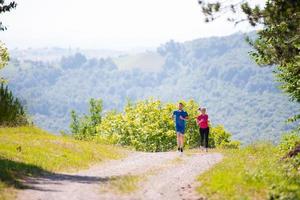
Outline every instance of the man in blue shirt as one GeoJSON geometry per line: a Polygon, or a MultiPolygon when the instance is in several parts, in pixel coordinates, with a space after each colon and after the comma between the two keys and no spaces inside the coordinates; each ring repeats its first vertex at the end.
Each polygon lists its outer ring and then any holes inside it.
{"type": "Polygon", "coordinates": [[[178,151],[183,152],[184,137],[186,121],[188,118],[188,113],[183,110],[183,103],[179,103],[178,108],[178,110],[174,111],[172,117],[174,119],[175,123],[175,128],[177,136],[177,141],[178,151]]]}

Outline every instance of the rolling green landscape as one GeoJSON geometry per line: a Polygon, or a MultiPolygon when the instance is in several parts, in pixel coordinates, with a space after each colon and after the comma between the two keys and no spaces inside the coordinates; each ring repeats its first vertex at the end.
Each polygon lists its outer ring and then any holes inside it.
{"type": "MultiPolygon", "coordinates": [[[[285,122],[286,119],[295,115],[299,109],[299,105],[291,102],[278,88],[279,84],[275,80],[273,73],[274,67],[258,67],[249,57],[248,53],[252,48],[246,43],[244,34],[236,34],[226,37],[215,37],[196,40],[183,43],[171,41],[158,47],[156,51],[130,55],[120,55],[116,57],[111,53],[112,57],[98,57],[88,58],[83,51],[70,51],[62,49],[45,49],[11,50],[11,63],[0,73],[9,80],[9,87],[23,102],[35,124],[52,132],[58,133],[62,130],[69,133],[70,115],[71,110],[75,110],[82,115],[88,111],[88,103],[91,98],[102,99],[104,112],[108,112],[112,110],[122,111],[128,100],[134,102],[152,97],[166,103],[170,102],[175,103],[182,100],[188,101],[194,99],[199,105],[207,107],[212,123],[223,125],[225,129],[233,134],[234,139],[240,140],[246,144],[258,139],[263,140],[278,141],[282,133],[291,130],[294,125],[285,122]],[[46,61],[37,59],[44,51],[56,55],[56,59],[46,61]],[[125,65],[129,65],[133,68],[126,68],[125,65]],[[152,71],[148,66],[153,65],[152,71]],[[59,59],[60,54],[65,55],[59,59]]],[[[254,32],[248,35],[254,36],[254,32]]]]}
{"type": "MultiPolygon", "coordinates": [[[[209,199],[299,199],[299,156],[285,157],[300,141],[299,135],[296,130],[292,135],[281,136],[295,128],[296,124],[287,123],[286,119],[296,114],[300,105],[291,102],[280,90],[272,72],[274,67],[258,67],[248,57],[247,52],[251,49],[244,40],[245,36],[239,33],[228,37],[201,39],[183,43],[171,41],[160,46],[156,51],[130,55],[114,54],[109,52],[116,57],[96,58],[89,58],[82,52],[65,53],[63,57],[49,61],[35,60],[31,55],[44,50],[12,50],[12,58],[9,66],[0,72],[9,79],[8,88],[2,86],[2,96],[11,96],[7,102],[14,103],[13,96],[18,98],[19,111],[14,112],[15,106],[8,110],[2,104],[5,114],[3,120],[12,113],[20,113],[21,119],[16,125],[26,125],[19,128],[0,128],[1,146],[0,150],[1,164],[1,184],[0,191],[2,199],[15,199],[19,190],[26,188],[23,179],[64,171],[70,172],[82,169],[104,160],[116,159],[126,156],[127,151],[116,145],[140,151],[156,152],[173,151],[176,147],[173,122],[170,118],[170,113],[175,110],[179,101],[183,102],[191,118],[187,123],[186,148],[194,152],[199,145],[199,135],[197,125],[194,119],[198,114],[197,108],[203,106],[207,107],[211,121],[210,146],[214,151],[224,155],[224,159],[206,173],[199,175],[197,191],[199,195],[203,195],[209,199]],[[55,136],[33,126],[27,125],[33,123],[57,134],[59,132],[64,136],[55,136]],[[21,51],[31,59],[20,56],[13,58],[21,51]],[[24,105],[25,109],[19,106],[24,105]]],[[[103,191],[113,191],[121,195],[127,195],[139,191],[139,184],[146,180],[137,175],[111,177],[110,182],[101,186],[103,191]]],[[[56,58],[66,49],[52,49],[56,58]]],[[[181,161],[172,163],[178,165],[181,161]]]]}
{"type": "Polygon", "coordinates": [[[195,17],[192,3],[187,7],[181,2],[169,1],[173,8],[165,1],[137,1],[131,4],[109,1],[66,2],[44,1],[42,6],[35,1],[0,0],[0,33],[7,33],[10,26],[1,21],[7,21],[17,28],[7,34],[1,34],[0,47],[0,200],[87,200],[107,199],[130,200],[134,199],[189,200],[197,199],[222,200],[300,200],[300,69],[300,1],[291,0],[241,1],[196,1],[203,22],[199,27],[191,26],[195,17]],[[202,144],[202,120],[198,121],[200,112],[204,115],[202,107],[207,109],[209,137],[208,144],[202,144]],[[20,5],[22,9],[17,14],[23,21],[6,16],[20,5]],[[247,21],[248,26],[231,31],[226,22],[236,26],[247,21]],[[189,114],[174,118],[175,111],[182,108],[189,114]],[[176,132],[177,127],[179,117],[186,131],[176,132]],[[187,32],[198,32],[197,39],[187,32]],[[217,23],[217,32],[211,27],[212,23],[217,23]],[[7,46],[2,40],[9,41],[7,46]]]}

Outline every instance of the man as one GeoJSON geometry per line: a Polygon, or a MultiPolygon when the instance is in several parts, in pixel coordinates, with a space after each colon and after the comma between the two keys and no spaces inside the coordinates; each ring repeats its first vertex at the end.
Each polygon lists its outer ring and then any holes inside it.
{"type": "Polygon", "coordinates": [[[188,113],[183,110],[183,103],[179,103],[178,108],[178,110],[174,111],[172,117],[175,121],[175,126],[177,137],[177,142],[178,150],[179,152],[183,152],[184,138],[185,129],[186,121],[188,118],[188,113]]]}

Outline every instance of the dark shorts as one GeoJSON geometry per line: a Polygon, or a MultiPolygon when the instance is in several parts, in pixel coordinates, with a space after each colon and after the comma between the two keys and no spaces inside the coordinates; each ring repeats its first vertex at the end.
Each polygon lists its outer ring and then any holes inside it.
{"type": "Polygon", "coordinates": [[[178,133],[184,134],[185,132],[185,127],[183,126],[176,126],[175,128],[177,133],[180,132],[178,133]]]}

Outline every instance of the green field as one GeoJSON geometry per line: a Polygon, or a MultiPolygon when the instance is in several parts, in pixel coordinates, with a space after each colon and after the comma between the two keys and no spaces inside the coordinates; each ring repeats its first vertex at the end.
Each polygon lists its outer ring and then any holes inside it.
{"type": "Polygon", "coordinates": [[[251,145],[239,150],[221,150],[225,157],[223,161],[204,174],[199,176],[198,179],[201,185],[197,189],[200,194],[205,196],[209,199],[235,199],[239,200],[256,199],[278,199],[295,200],[300,199],[300,161],[300,155],[292,159],[283,159],[283,154],[277,146],[263,143],[251,145]]]}
{"type": "Polygon", "coordinates": [[[13,190],[16,188],[20,188],[24,187],[21,182],[22,178],[26,176],[34,176],[47,173],[66,171],[70,172],[89,167],[91,164],[100,162],[109,159],[117,159],[125,155],[124,151],[117,147],[89,142],[75,140],[69,137],[55,136],[35,127],[20,127],[18,128],[0,128],[0,199],[9,199],[14,198],[13,190]]]}

